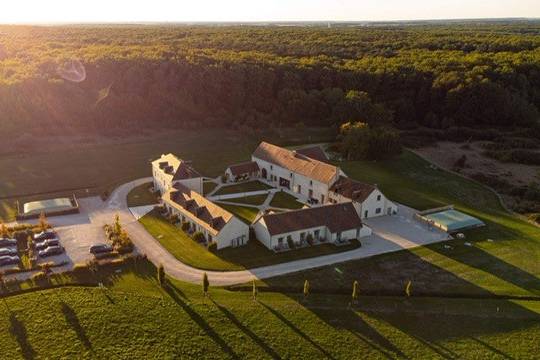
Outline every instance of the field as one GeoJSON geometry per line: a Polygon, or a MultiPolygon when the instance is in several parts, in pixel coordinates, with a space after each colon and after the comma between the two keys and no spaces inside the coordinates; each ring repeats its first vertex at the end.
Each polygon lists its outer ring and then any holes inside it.
{"type": "Polygon", "coordinates": [[[261,182],[257,181],[250,181],[252,182],[241,183],[232,185],[228,185],[221,188],[214,195],[226,195],[230,194],[250,192],[266,190],[271,189],[271,187],[261,182]]]}
{"type": "Polygon", "coordinates": [[[295,210],[296,209],[300,209],[305,205],[297,201],[295,197],[287,193],[283,192],[277,192],[270,203],[270,206],[278,208],[289,209],[295,210]]]}
{"type": "Polygon", "coordinates": [[[139,206],[154,205],[158,203],[158,199],[156,195],[152,194],[149,190],[153,183],[148,183],[139,186],[132,190],[128,195],[127,199],[127,203],[129,207],[135,207],[139,206]]]}
{"type": "Polygon", "coordinates": [[[406,152],[396,159],[376,162],[345,162],[340,165],[349,176],[364,181],[377,184],[390,199],[420,209],[424,209],[450,204],[486,222],[487,227],[466,231],[466,240],[454,240],[448,243],[452,248],[446,248],[444,244],[439,244],[323,268],[292,275],[266,280],[266,285],[285,289],[305,278],[312,280],[312,288],[317,291],[348,291],[352,281],[359,280],[364,291],[371,293],[402,294],[406,282],[412,280],[415,293],[421,294],[481,296],[500,295],[525,296],[540,296],[540,229],[504,211],[494,194],[479,185],[441,170],[434,170],[429,164],[410,152],[406,152]],[[466,246],[464,242],[470,242],[474,246],[466,246]]]}
{"type": "MultiPolygon", "coordinates": [[[[74,193],[81,197],[109,192],[120,184],[142,177],[151,176],[150,161],[156,159],[162,154],[172,152],[185,159],[192,160],[195,168],[205,176],[215,177],[222,173],[228,165],[248,159],[262,138],[290,144],[301,143],[306,140],[297,138],[294,131],[283,131],[279,138],[274,135],[255,134],[247,138],[234,131],[214,130],[195,131],[191,130],[176,130],[160,134],[137,138],[123,137],[115,142],[111,139],[85,144],[66,144],[62,146],[55,144],[43,145],[40,151],[12,154],[0,154],[0,169],[7,169],[0,172],[0,220],[13,220],[15,213],[15,200],[24,201],[70,195],[74,193]],[[207,144],[213,144],[216,138],[227,140],[224,146],[216,146],[216,151],[208,152],[207,144]]],[[[332,136],[327,129],[309,129],[312,139],[327,139],[332,136]]]]}
{"type": "Polygon", "coordinates": [[[262,205],[265,201],[267,199],[268,195],[264,194],[265,195],[256,195],[238,198],[230,199],[225,200],[228,202],[252,205],[262,205]]]}
{"type": "Polygon", "coordinates": [[[539,308],[536,302],[490,300],[375,297],[360,297],[357,305],[349,307],[349,296],[327,295],[311,295],[306,302],[299,293],[285,294],[261,292],[254,302],[250,292],[234,292],[210,287],[210,299],[203,298],[200,286],[171,281],[163,289],[156,283],[154,267],[139,263],[135,272],[128,268],[105,279],[106,288],[84,287],[71,287],[33,292],[5,298],[0,309],[0,346],[3,358],[120,358],[127,359],[155,357],[160,358],[242,359],[287,358],[310,359],[387,358],[507,358],[532,359],[540,350],[540,345],[537,340],[540,336],[539,308]]]}
{"type": "Polygon", "coordinates": [[[140,219],[141,224],[174,256],[184,263],[200,269],[208,270],[227,271],[242,270],[319,256],[351,250],[359,246],[358,241],[346,246],[337,247],[327,244],[276,254],[269,250],[257,241],[250,241],[247,245],[237,248],[228,248],[212,253],[189,237],[185,232],[170,223],[154,211],[140,219]]]}
{"type": "Polygon", "coordinates": [[[241,220],[249,225],[254,222],[259,212],[257,208],[247,206],[235,205],[226,204],[222,203],[218,203],[218,205],[232,213],[236,216],[241,220]]]}

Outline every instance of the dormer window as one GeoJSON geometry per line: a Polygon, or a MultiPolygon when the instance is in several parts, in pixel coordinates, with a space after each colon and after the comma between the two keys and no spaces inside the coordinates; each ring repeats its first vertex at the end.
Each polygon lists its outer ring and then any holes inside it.
{"type": "Polygon", "coordinates": [[[381,195],[378,195],[377,197],[377,201],[380,201],[381,199],[381,195]]]}
{"type": "Polygon", "coordinates": [[[290,173],[290,177],[292,178],[293,177],[293,173],[290,173]]]}
{"type": "Polygon", "coordinates": [[[313,184],[313,181],[311,179],[310,181],[310,186],[314,185],[313,184]]]}

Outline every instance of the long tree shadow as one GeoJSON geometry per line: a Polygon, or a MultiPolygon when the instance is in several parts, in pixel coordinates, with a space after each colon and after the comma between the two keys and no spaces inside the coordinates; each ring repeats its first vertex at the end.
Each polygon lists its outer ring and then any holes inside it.
{"type": "Polygon", "coordinates": [[[205,331],[205,332],[215,343],[219,345],[224,352],[234,359],[239,359],[239,357],[229,345],[223,340],[219,334],[215,332],[209,324],[196,312],[187,304],[180,297],[184,295],[179,296],[178,291],[174,285],[167,283],[164,288],[167,293],[190,317],[199,327],[205,331]]]}
{"type": "Polygon", "coordinates": [[[274,359],[279,359],[281,358],[278,353],[277,353],[259,337],[252,331],[238,320],[234,314],[224,307],[212,300],[214,304],[227,318],[241,330],[263,349],[268,355],[274,359]]]}
{"type": "Polygon", "coordinates": [[[284,316],[280,313],[268,305],[260,301],[257,302],[260,304],[287,326],[297,334],[316,348],[328,358],[333,359],[335,358],[325,349],[318,344],[294,324],[284,316]]]}
{"type": "Polygon", "coordinates": [[[10,331],[17,341],[22,351],[22,354],[25,359],[33,359],[35,355],[35,352],[31,345],[28,341],[27,332],[25,327],[23,323],[18,319],[13,311],[10,315],[10,331]]]}
{"type": "Polygon", "coordinates": [[[61,304],[61,310],[66,320],[70,327],[74,330],[77,335],[79,339],[87,349],[92,349],[92,345],[86,334],[85,330],[81,325],[77,315],[74,311],[69,305],[62,301],[61,304]]]}

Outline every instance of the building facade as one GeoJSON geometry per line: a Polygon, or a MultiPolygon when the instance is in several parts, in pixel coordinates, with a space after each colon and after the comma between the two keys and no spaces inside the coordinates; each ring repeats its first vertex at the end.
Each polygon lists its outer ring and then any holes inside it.
{"type": "Polygon", "coordinates": [[[172,154],[163,154],[160,158],[152,162],[152,170],[154,189],[160,192],[160,194],[164,194],[168,191],[173,188],[175,184],[181,184],[190,189],[202,194],[203,192],[203,177],[195,170],[191,166],[188,162],[181,159],[172,154]]]}

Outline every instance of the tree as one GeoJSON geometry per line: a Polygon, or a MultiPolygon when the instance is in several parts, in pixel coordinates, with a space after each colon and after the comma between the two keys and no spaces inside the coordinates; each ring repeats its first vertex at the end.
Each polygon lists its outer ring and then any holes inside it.
{"type": "Polygon", "coordinates": [[[0,292],[2,293],[6,290],[5,287],[5,283],[4,276],[3,272],[0,272],[0,292]]]}
{"type": "Polygon", "coordinates": [[[352,297],[352,302],[355,303],[357,302],[359,294],[359,285],[358,281],[355,280],[353,284],[352,297]]]}
{"type": "Polygon", "coordinates": [[[305,280],[304,285],[303,291],[304,299],[305,300],[307,300],[308,295],[309,297],[310,288],[310,284],[308,280],[305,280]]]}
{"type": "Polygon", "coordinates": [[[257,300],[258,291],[255,280],[254,278],[252,281],[252,290],[253,300],[257,300]]]}
{"type": "Polygon", "coordinates": [[[401,144],[398,132],[388,127],[372,127],[364,122],[346,122],[340,128],[340,134],[338,138],[341,143],[341,149],[343,156],[350,160],[359,160],[363,159],[374,160],[390,157],[401,153],[401,144]]]}
{"type": "Polygon", "coordinates": [[[42,271],[48,283],[49,281],[50,283],[50,278],[49,278],[52,273],[51,267],[49,263],[45,263],[41,266],[42,270],[42,271]]]}
{"type": "Polygon", "coordinates": [[[203,275],[202,283],[203,287],[203,291],[204,297],[208,297],[209,283],[208,277],[206,272],[204,272],[203,275]]]}
{"type": "Polygon", "coordinates": [[[164,269],[163,265],[160,264],[158,268],[157,276],[158,282],[162,287],[165,285],[166,277],[165,269],[164,269]]]}
{"type": "Polygon", "coordinates": [[[44,212],[41,212],[39,218],[39,227],[42,232],[45,232],[50,226],[47,220],[46,216],[44,212]]]}
{"type": "Polygon", "coordinates": [[[7,238],[9,236],[9,232],[7,226],[2,222],[0,222],[0,238],[7,238]]]}
{"type": "Polygon", "coordinates": [[[116,214],[114,218],[113,229],[113,231],[114,235],[118,236],[120,235],[122,230],[122,226],[120,222],[120,218],[118,214],[116,214]]]}
{"type": "Polygon", "coordinates": [[[405,293],[407,296],[408,297],[412,296],[411,295],[412,282],[409,280],[406,285],[405,292],[405,293]]]}

